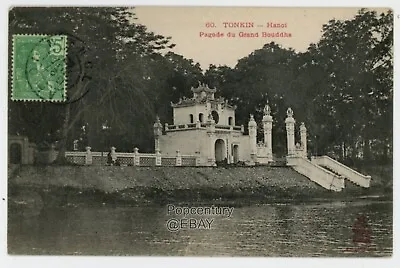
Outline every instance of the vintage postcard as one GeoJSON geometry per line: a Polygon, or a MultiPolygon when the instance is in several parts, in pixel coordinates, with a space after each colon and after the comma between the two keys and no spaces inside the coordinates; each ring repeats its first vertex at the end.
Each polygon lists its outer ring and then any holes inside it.
{"type": "Polygon", "coordinates": [[[31,7],[15,6],[9,9],[8,36],[8,212],[7,247],[9,255],[182,256],[279,257],[393,257],[393,76],[394,10],[383,7],[229,7],[173,6],[31,7]]]}

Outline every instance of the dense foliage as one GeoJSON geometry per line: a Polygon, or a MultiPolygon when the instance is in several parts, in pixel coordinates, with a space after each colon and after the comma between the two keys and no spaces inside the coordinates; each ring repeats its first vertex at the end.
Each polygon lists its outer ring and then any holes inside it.
{"type": "Polygon", "coordinates": [[[231,104],[237,105],[237,123],[246,125],[249,113],[253,113],[260,124],[262,116],[262,109],[266,103],[270,104],[274,118],[273,141],[275,153],[284,155],[286,146],[286,139],[284,123],[286,109],[292,106],[298,123],[305,122],[309,131],[309,147],[312,154],[328,153],[343,159],[361,159],[387,162],[391,160],[393,127],[393,15],[390,11],[381,14],[363,9],[350,21],[331,20],[322,27],[322,37],[318,43],[310,45],[306,52],[300,53],[292,49],[286,49],[272,42],[239,60],[235,68],[211,65],[204,73],[199,64],[172,52],[174,45],[169,38],[148,31],[145,26],[135,23],[133,8],[15,8],[10,11],[10,35],[18,33],[66,34],[70,36],[70,54],[68,60],[69,82],[69,102],[65,104],[9,102],[9,134],[27,135],[30,140],[39,144],[56,142],[61,151],[72,148],[73,140],[80,140],[81,149],[88,144],[95,150],[101,150],[113,145],[120,151],[131,151],[135,145],[143,151],[151,151],[153,147],[152,126],[157,113],[163,122],[172,122],[171,101],[176,102],[181,96],[191,97],[190,87],[205,82],[218,89],[218,94],[227,98],[231,104]]]}

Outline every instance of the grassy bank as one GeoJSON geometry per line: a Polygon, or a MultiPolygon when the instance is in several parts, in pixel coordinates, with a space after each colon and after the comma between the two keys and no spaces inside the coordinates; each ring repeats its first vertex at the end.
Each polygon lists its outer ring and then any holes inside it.
{"type": "Polygon", "coordinates": [[[344,191],[340,193],[332,192],[324,189],[288,167],[236,167],[222,168],[200,167],[135,167],[101,166],[22,166],[9,174],[9,193],[12,203],[21,204],[32,202],[41,202],[46,205],[53,206],[67,206],[80,203],[91,204],[115,204],[122,205],[182,203],[195,203],[230,204],[241,205],[253,203],[292,202],[304,202],[314,200],[353,199],[368,195],[376,195],[391,199],[391,188],[384,182],[378,178],[373,178],[370,189],[366,189],[347,183],[344,191]]]}

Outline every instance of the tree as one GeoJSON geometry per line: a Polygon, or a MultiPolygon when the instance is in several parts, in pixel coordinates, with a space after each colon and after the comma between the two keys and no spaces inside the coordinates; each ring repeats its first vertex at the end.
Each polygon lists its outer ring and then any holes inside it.
{"type": "Polygon", "coordinates": [[[219,87],[220,93],[229,99],[231,103],[237,105],[237,123],[247,124],[249,113],[254,113],[256,119],[260,122],[262,115],[262,108],[268,101],[271,105],[274,118],[274,152],[285,153],[285,131],[284,120],[286,116],[285,112],[288,107],[293,108],[297,122],[305,121],[310,141],[309,148],[313,153],[320,154],[334,153],[344,158],[349,157],[356,158],[362,151],[364,159],[381,157],[388,160],[392,145],[393,63],[393,15],[390,11],[378,15],[375,11],[369,11],[362,9],[352,20],[332,20],[323,26],[323,36],[317,44],[311,44],[305,53],[297,53],[291,49],[285,49],[272,42],[239,60],[235,68],[211,65],[205,73],[205,80],[219,87]]]}
{"type": "Polygon", "coordinates": [[[329,133],[336,133],[332,140],[322,145],[331,147],[340,145],[346,157],[349,149],[353,160],[359,151],[359,146],[364,149],[364,158],[368,158],[370,154],[370,147],[371,141],[383,140],[387,142],[390,138],[392,131],[391,117],[392,113],[392,92],[393,88],[392,75],[393,16],[390,11],[379,15],[374,11],[369,11],[362,9],[353,19],[344,21],[332,20],[323,26],[323,34],[321,39],[316,45],[312,45],[307,53],[313,60],[314,65],[323,71],[322,75],[326,81],[321,83],[323,89],[318,96],[315,96],[313,101],[318,112],[314,118],[318,121],[324,121],[329,122],[329,133]]]}
{"type": "MultiPolygon", "coordinates": [[[[134,112],[149,110],[148,101],[144,93],[147,89],[145,83],[149,57],[162,49],[173,47],[168,38],[147,31],[145,26],[133,23],[134,17],[132,10],[125,8],[69,8],[54,7],[50,8],[13,8],[10,12],[10,34],[21,33],[64,34],[69,35],[68,80],[68,102],[62,104],[42,103],[33,105],[9,101],[9,120],[14,127],[10,128],[13,132],[31,136],[33,131],[36,139],[49,137],[50,141],[59,141],[59,159],[62,163],[67,144],[71,141],[70,132],[74,129],[80,128],[82,122],[88,122],[88,132],[93,134],[109,118],[111,123],[118,124],[119,114],[122,100],[125,108],[140,106],[145,109],[133,108],[134,112]],[[22,127],[26,121],[31,121],[35,113],[41,113],[51,118],[50,122],[42,124],[43,128],[34,130],[22,127]]],[[[94,135],[88,135],[93,139],[94,135]]]]}

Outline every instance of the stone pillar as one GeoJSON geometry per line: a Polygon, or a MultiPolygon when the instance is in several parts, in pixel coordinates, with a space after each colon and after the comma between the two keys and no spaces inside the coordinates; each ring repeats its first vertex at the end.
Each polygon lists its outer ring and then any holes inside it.
{"type": "Polygon", "coordinates": [[[287,117],[285,121],[287,134],[287,144],[288,154],[289,156],[293,156],[295,153],[295,135],[294,130],[295,124],[295,120],[293,117],[293,110],[290,108],[288,108],[287,111],[287,117]]]}
{"type": "Polygon", "coordinates": [[[307,158],[307,130],[305,125],[303,121],[300,126],[301,145],[302,147],[302,156],[306,158],[307,158]]]}
{"type": "Polygon", "coordinates": [[[271,111],[269,105],[266,105],[264,109],[264,115],[262,120],[263,124],[264,136],[264,145],[266,146],[267,154],[268,161],[272,161],[273,157],[272,156],[272,125],[273,119],[271,115],[270,116],[271,111]]]}
{"type": "Polygon", "coordinates": [[[134,149],[134,166],[140,166],[140,159],[139,150],[136,146],[134,149]]]}
{"type": "MultiPolygon", "coordinates": [[[[48,163],[53,163],[56,159],[58,155],[58,150],[57,152],[55,144],[51,144],[50,147],[48,163]]],[[[28,148],[29,143],[26,139],[27,142],[24,145],[24,150],[26,150],[22,153],[25,155],[25,161],[24,159],[25,164],[28,164],[27,159],[28,161],[28,152],[27,148],[28,148]]]]}
{"type": "MultiPolygon", "coordinates": [[[[29,149],[28,151],[29,143],[29,139],[26,137],[24,137],[24,140],[21,145],[21,164],[26,165],[28,164],[28,158],[29,149]]],[[[55,151],[54,147],[55,148],[54,144],[51,144],[51,148],[50,146],[51,152],[49,152],[49,161],[47,162],[52,163],[56,158],[57,157],[53,157],[55,151]]]]}
{"type": "Polygon", "coordinates": [[[161,166],[161,162],[162,162],[161,158],[161,154],[160,151],[156,151],[155,155],[156,153],[156,161],[155,165],[157,166],[161,166]]]}
{"type": "Polygon", "coordinates": [[[250,150],[251,164],[254,165],[257,160],[257,123],[255,122],[253,114],[250,114],[250,119],[248,124],[250,145],[250,150]]]}
{"type": "Polygon", "coordinates": [[[34,162],[36,155],[36,144],[34,143],[29,143],[28,158],[28,164],[34,164],[34,162]]]}
{"type": "Polygon", "coordinates": [[[116,148],[117,147],[112,147],[110,148],[111,152],[111,155],[110,153],[112,161],[115,162],[117,159],[116,150],[115,152],[116,148]]]}
{"type": "Polygon", "coordinates": [[[162,125],[158,116],[156,116],[156,121],[153,126],[154,133],[155,145],[155,151],[156,153],[160,151],[160,137],[162,134],[162,125]]]}
{"type": "Polygon", "coordinates": [[[78,151],[78,144],[79,140],[74,140],[73,143],[73,151],[78,151]]]}
{"type": "Polygon", "coordinates": [[[87,146],[86,148],[85,146],[86,151],[85,160],[85,165],[91,165],[92,163],[92,156],[91,147],[87,146]]]}
{"type": "Polygon", "coordinates": [[[201,156],[199,151],[197,151],[195,152],[196,160],[196,166],[200,166],[201,162],[201,156]]]}
{"type": "Polygon", "coordinates": [[[176,153],[176,166],[182,166],[182,159],[181,154],[179,150],[177,150],[176,153]]]}
{"type": "Polygon", "coordinates": [[[212,117],[210,112],[208,119],[206,123],[207,132],[208,144],[209,145],[207,161],[209,163],[206,165],[210,166],[214,166],[216,165],[215,160],[215,122],[212,117]]]}

